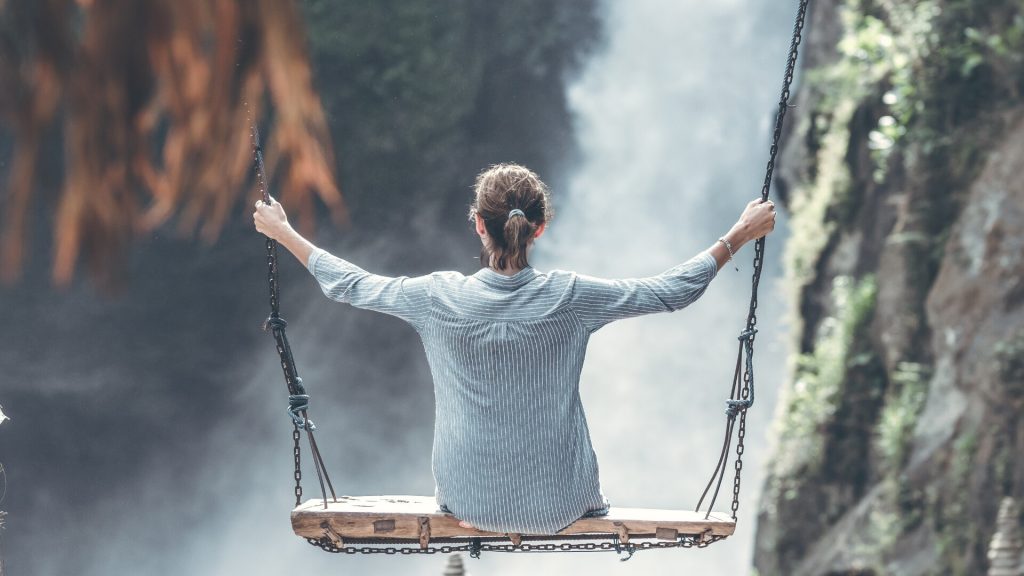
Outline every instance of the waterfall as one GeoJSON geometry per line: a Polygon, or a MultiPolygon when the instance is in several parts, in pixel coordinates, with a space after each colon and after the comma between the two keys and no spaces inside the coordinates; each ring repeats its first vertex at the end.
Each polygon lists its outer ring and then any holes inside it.
{"type": "MultiPolygon", "coordinates": [[[[605,277],[654,275],[703,250],[728,230],[746,203],[759,195],[766,163],[774,105],[777,100],[795,5],[787,3],[643,1],[605,5],[607,43],[568,90],[582,156],[561,196],[556,192],[556,216],[543,243],[540,268],[564,268],[605,277]]],[[[613,505],[692,509],[717,459],[725,423],[724,410],[735,359],[736,336],[743,326],[750,289],[752,243],[738,255],[739,273],[730,265],[722,269],[701,300],[681,312],[614,323],[594,335],[580,386],[602,472],[602,486],[613,505]]],[[[767,258],[760,288],[755,364],[758,401],[748,416],[745,463],[737,533],[734,537],[703,551],[639,553],[630,563],[630,573],[673,573],[684,565],[694,574],[743,574],[749,570],[757,501],[776,391],[784,376],[785,338],[780,253],[786,225],[783,214],[767,245],[767,258]]],[[[583,573],[605,573],[607,558],[561,558],[544,566],[554,574],[571,568],[583,573]]],[[[716,509],[727,510],[731,499],[732,463],[716,509]]]]}

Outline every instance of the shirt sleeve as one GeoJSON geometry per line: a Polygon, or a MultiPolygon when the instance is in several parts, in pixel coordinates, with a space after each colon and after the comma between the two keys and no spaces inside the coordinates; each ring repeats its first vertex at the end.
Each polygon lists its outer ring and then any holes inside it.
{"type": "Polygon", "coordinates": [[[700,297],[716,274],[718,269],[717,263],[712,255],[706,251],[656,276],[628,279],[604,279],[578,274],[572,290],[571,305],[585,326],[592,332],[613,321],[658,312],[672,312],[686,307],[700,297]]]}
{"type": "Polygon", "coordinates": [[[365,309],[381,312],[401,318],[419,330],[426,324],[430,308],[430,276],[410,277],[388,277],[370,273],[351,263],[318,248],[308,258],[307,267],[319,284],[324,294],[331,299],[365,309]]]}

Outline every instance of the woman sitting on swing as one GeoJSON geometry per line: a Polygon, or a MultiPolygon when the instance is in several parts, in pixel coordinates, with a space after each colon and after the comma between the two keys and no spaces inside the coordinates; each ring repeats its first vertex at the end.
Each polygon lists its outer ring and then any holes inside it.
{"type": "Polygon", "coordinates": [[[717,272],[742,245],[774,230],[774,204],[758,199],[748,204],[736,224],[709,249],[658,275],[645,278],[608,280],[565,271],[540,272],[528,264],[528,252],[553,215],[548,189],[532,170],[504,163],[479,174],[469,215],[482,242],[481,262],[487,264],[470,277],[457,272],[438,272],[418,277],[384,277],[370,273],[311,244],[291,227],[279,202],[257,202],[254,218],[256,229],[281,244],[306,265],[328,297],[360,307],[394,315],[412,324],[422,339],[434,382],[436,407],[432,463],[438,507],[460,519],[463,527],[503,533],[554,534],[584,516],[606,514],[609,505],[600,488],[597,463],[579,393],[579,379],[590,334],[614,320],[684,308],[699,298],[717,272]]]}

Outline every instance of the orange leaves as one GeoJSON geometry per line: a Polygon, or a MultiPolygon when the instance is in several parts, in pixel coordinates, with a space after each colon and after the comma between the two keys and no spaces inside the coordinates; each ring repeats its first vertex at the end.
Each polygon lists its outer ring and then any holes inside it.
{"type": "MultiPolygon", "coordinates": [[[[204,239],[214,240],[251,184],[250,118],[258,119],[269,100],[273,128],[265,148],[270,172],[277,172],[281,200],[296,208],[305,229],[312,224],[317,199],[328,206],[337,219],[344,218],[344,206],[335,179],[329,135],[319,96],[315,93],[297,6],[289,0],[99,0],[74,4],[66,0],[42,0],[34,12],[20,46],[5,65],[0,57],[0,79],[13,79],[23,97],[0,98],[0,105],[15,138],[15,151],[0,201],[5,211],[1,268],[9,281],[20,269],[37,168],[54,160],[38,158],[39,144],[47,127],[59,118],[64,141],[64,177],[55,222],[54,278],[59,284],[69,282],[83,254],[91,270],[109,279],[133,235],[149,231],[175,217],[184,232],[198,229],[204,239]],[[80,20],[80,28],[68,24],[80,20]]],[[[19,0],[9,0],[2,17],[9,17],[19,0]]]]}

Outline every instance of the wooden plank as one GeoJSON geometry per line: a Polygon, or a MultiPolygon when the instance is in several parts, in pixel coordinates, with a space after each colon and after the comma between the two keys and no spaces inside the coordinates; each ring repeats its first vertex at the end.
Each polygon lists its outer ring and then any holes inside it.
{"type": "MultiPolygon", "coordinates": [[[[327,509],[319,499],[308,500],[293,510],[291,516],[294,533],[305,538],[320,538],[324,536],[345,539],[390,538],[420,541],[425,532],[429,538],[508,536],[505,534],[462,528],[455,517],[439,510],[432,496],[340,496],[337,502],[328,501],[327,509]]],[[[736,524],[724,513],[712,513],[707,520],[704,513],[689,511],[613,507],[607,516],[581,519],[557,534],[563,535],[584,534],[607,534],[621,538],[666,536],[673,533],[693,535],[700,534],[727,536],[733,534],[736,524]]]]}

